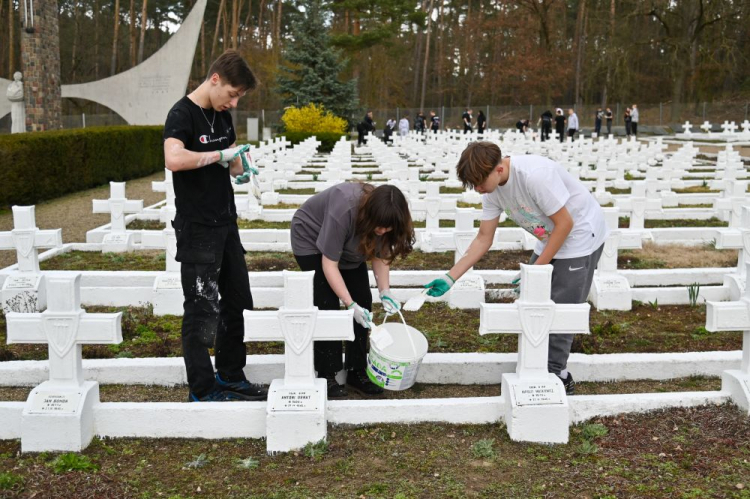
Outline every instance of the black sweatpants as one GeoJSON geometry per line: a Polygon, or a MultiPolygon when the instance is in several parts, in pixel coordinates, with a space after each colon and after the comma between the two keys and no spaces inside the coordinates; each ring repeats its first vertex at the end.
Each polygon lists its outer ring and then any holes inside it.
{"type": "Polygon", "coordinates": [[[638,126],[638,122],[633,121],[632,123],[631,121],[631,127],[632,135],[633,135],[637,136],[638,126]]]}
{"type": "Polygon", "coordinates": [[[550,139],[551,131],[551,123],[546,123],[546,125],[543,121],[542,126],[541,141],[543,142],[550,139]]]}
{"type": "MultiPolygon", "coordinates": [[[[337,372],[345,366],[347,370],[365,370],[368,350],[368,330],[360,325],[355,321],[354,326],[355,341],[345,341],[346,347],[345,365],[342,365],[343,343],[339,341],[318,341],[314,343],[314,365],[319,374],[337,372]]],[[[340,310],[340,300],[330,286],[324,274],[322,266],[322,254],[301,256],[294,255],[302,271],[315,271],[314,280],[314,305],[320,310],[340,310]]],[[[370,290],[367,266],[365,262],[355,269],[339,269],[343,279],[352,299],[364,309],[372,310],[372,295],[370,290]]]]}
{"type": "Polygon", "coordinates": [[[239,381],[245,379],[243,370],[246,364],[246,350],[244,342],[244,327],[243,310],[252,310],[253,304],[244,252],[235,221],[221,226],[209,226],[181,219],[179,215],[173,220],[177,241],[177,261],[181,262],[181,275],[184,298],[184,313],[182,325],[182,347],[190,391],[198,397],[203,397],[214,389],[214,372],[208,349],[214,347],[216,369],[225,381],[239,381]]]}

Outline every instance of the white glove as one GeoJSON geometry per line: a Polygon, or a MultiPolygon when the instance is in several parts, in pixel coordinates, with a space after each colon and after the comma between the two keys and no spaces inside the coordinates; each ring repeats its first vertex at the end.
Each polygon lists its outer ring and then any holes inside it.
{"type": "Polygon", "coordinates": [[[382,291],[381,290],[380,295],[381,303],[387,315],[397,314],[401,309],[401,305],[400,301],[395,298],[390,291],[390,289],[386,289],[382,291]]]}
{"type": "Polygon", "coordinates": [[[354,311],[354,320],[359,324],[366,329],[370,329],[372,322],[372,316],[371,312],[363,308],[355,302],[353,302],[346,308],[354,311]]]}
{"type": "Polygon", "coordinates": [[[228,168],[231,161],[235,159],[250,148],[250,144],[247,144],[238,146],[219,151],[220,153],[220,158],[218,162],[220,164],[224,167],[228,168]]]}

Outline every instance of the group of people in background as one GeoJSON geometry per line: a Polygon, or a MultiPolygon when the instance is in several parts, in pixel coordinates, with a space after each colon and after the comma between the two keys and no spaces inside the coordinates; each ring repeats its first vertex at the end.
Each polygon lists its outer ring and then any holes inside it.
{"type": "MultiPolygon", "coordinates": [[[[579,118],[573,108],[567,109],[567,117],[562,108],[556,108],[554,115],[550,110],[545,110],[541,115],[537,123],[541,130],[540,136],[542,141],[550,140],[553,124],[559,141],[563,142],[567,135],[573,142],[580,128],[579,118]]],[[[428,129],[434,133],[440,130],[441,121],[434,111],[429,111],[429,121],[420,110],[414,120],[414,130],[420,133],[425,133],[428,129]]],[[[390,140],[397,127],[399,136],[407,136],[410,129],[410,120],[405,116],[398,121],[394,118],[388,119],[383,130],[383,137],[386,142],[390,140]]],[[[614,114],[609,106],[603,110],[600,106],[596,111],[594,118],[595,122],[594,131],[597,136],[601,136],[602,126],[606,124],[607,135],[611,134],[614,114]]],[[[625,110],[623,118],[627,137],[637,136],[639,118],[638,105],[634,104],[625,110]]],[[[368,111],[364,119],[357,127],[359,135],[359,145],[364,144],[364,136],[375,129],[371,111],[368,111]]],[[[466,108],[461,118],[464,133],[474,132],[473,113],[471,108],[466,108]]],[[[476,130],[478,134],[484,134],[487,124],[487,118],[481,109],[476,118],[476,130]]],[[[521,118],[515,125],[519,132],[525,134],[532,130],[530,120],[521,118]]]]}

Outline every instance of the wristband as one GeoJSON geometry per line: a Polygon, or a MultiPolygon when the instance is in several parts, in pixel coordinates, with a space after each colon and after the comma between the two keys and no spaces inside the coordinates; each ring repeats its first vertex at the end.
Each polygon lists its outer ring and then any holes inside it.
{"type": "Polygon", "coordinates": [[[351,304],[346,307],[347,310],[351,309],[356,303],[355,301],[352,301],[351,304]]]}
{"type": "Polygon", "coordinates": [[[449,273],[444,274],[451,280],[454,285],[456,281],[449,275],[449,273]]]}

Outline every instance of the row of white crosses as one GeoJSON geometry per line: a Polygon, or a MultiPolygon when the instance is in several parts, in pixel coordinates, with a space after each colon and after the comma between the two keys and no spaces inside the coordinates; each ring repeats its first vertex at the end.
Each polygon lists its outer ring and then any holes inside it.
{"type": "Polygon", "coordinates": [[[130,200],[126,198],[125,188],[126,182],[110,182],[110,198],[106,200],[92,200],[94,213],[111,213],[110,231],[104,237],[102,241],[102,252],[128,252],[133,250],[134,237],[134,233],[126,231],[126,223],[125,218],[127,214],[134,214],[143,211],[143,200],[130,200]]]}
{"type": "Polygon", "coordinates": [[[46,308],[45,277],[40,271],[38,252],[38,248],[54,248],[62,245],[61,229],[47,230],[41,230],[36,227],[35,206],[12,206],[14,229],[8,232],[0,232],[0,250],[16,250],[17,258],[17,270],[11,273],[4,282],[0,294],[2,298],[2,307],[4,312],[35,312],[46,308]]]}

